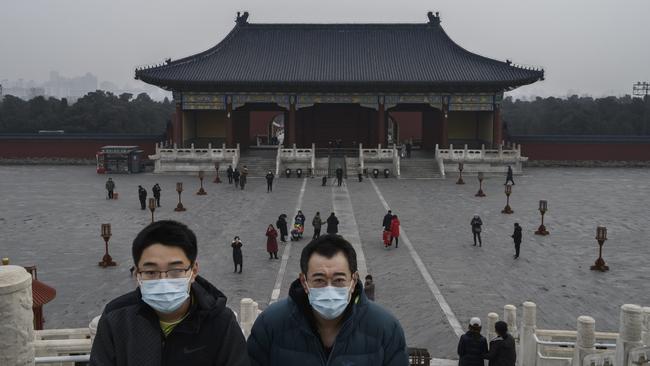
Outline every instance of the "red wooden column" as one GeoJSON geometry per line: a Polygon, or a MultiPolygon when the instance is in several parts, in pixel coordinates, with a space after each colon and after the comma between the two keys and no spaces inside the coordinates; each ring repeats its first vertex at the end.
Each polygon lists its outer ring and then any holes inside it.
{"type": "Polygon", "coordinates": [[[226,112],[226,124],[225,128],[226,136],[226,143],[227,147],[235,147],[234,144],[233,118],[232,103],[231,96],[227,97],[226,112]]]}
{"type": "Polygon", "coordinates": [[[177,103],[176,108],[174,122],[172,127],[173,131],[172,135],[173,143],[177,144],[179,147],[182,146],[182,140],[183,136],[182,135],[183,115],[181,103],[177,103]]]}
{"type": "Polygon", "coordinates": [[[449,144],[448,139],[448,117],[449,105],[447,104],[443,104],[442,106],[441,117],[441,144],[440,148],[444,148],[444,149],[448,148],[449,144]]]}
{"type": "Polygon", "coordinates": [[[296,142],[296,113],[295,102],[291,102],[289,107],[288,126],[285,127],[285,131],[287,134],[284,144],[286,146],[290,146],[296,142]]]}
{"type": "Polygon", "coordinates": [[[381,98],[378,105],[377,132],[377,144],[381,144],[385,146],[386,144],[386,131],[385,110],[384,102],[381,98]]]}
{"type": "Polygon", "coordinates": [[[495,104],[493,114],[493,144],[495,147],[500,145],[502,140],[502,125],[500,107],[498,104],[495,104]]]}

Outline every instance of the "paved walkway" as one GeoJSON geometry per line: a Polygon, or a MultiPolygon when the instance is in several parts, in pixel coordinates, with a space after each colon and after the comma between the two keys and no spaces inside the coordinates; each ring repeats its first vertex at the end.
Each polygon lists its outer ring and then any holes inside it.
{"type": "Polygon", "coordinates": [[[264,308],[272,299],[285,297],[290,283],[298,277],[300,252],[312,235],[311,220],[317,210],[324,219],[334,210],[341,221],[340,231],[363,254],[366,270],[375,277],[377,301],[397,316],[404,328],[409,346],[427,348],[435,358],[455,358],[457,336],[472,315],[485,319],[488,312],[502,313],[503,304],[519,305],[528,299],[538,303],[539,328],[573,329],[577,315],[592,315],[596,320],[597,330],[617,331],[619,306],[624,303],[650,304],[648,260],[650,252],[647,202],[650,195],[650,172],[646,169],[528,169],[523,177],[517,177],[511,198],[513,216],[499,213],[505,204],[502,178],[488,178],[484,184],[485,198],[474,197],[478,183],[466,178],[467,185],[457,186],[453,175],[444,180],[347,180],[343,187],[321,187],[319,179],[277,179],[272,193],[267,193],[264,179],[250,179],[245,192],[226,184],[206,184],[207,196],[197,196],[198,179],[188,176],[161,176],[146,174],[113,176],[121,199],[107,202],[103,188],[106,176],[96,175],[91,167],[0,167],[0,172],[0,256],[10,257],[13,264],[38,266],[39,279],[57,288],[57,298],[45,307],[46,328],[85,327],[109,300],[137,286],[129,276],[131,242],[137,232],[150,222],[150,213],[139,209],[136,185],[141,184],[149,190],[156,181],[163,187],[162,206],[156,213],[156,219],[171,218],[185,222],[198,234],[200,273],[222,290],[229,298],[229,305],[237,310],[240,298],[252,297],[264,308]],[[304,240],[281,245],[282,260],[268,260],[264,231],[283,212],[292,220],[298,208],[308,217],[304,240]],[[402,221],[402,236],[399,248],[384,249],[381,238],[381,220],[388,206],[402,221]],[[589,270],[598,252],[594,238],[596,225],[607,225],[610,234],[603,253],[611,271],[598,274],[589,270]],[[114,227],[109,249],[118,267],[103,269],[96,265],[104,253],[99,224],[108,222],[114,227]],[[244,258],[243,274],[233,273],[230,242],[235,235],[242,237],[244,258]],[[477,212],[484,220],[484,247],[472,247],[469,220],[477,212]],[[545,238],[531,235],[539,224],[538,199],[550,201],[546,222],[551,235],[545,238]],[[513,261],[512,224],[517,220],[525,230],[521,258],[513,261]],[[174,189],[176,181],[184,182],[183,202],[189,211],[182,213],[172,211],[179,199],[174,189]]]}

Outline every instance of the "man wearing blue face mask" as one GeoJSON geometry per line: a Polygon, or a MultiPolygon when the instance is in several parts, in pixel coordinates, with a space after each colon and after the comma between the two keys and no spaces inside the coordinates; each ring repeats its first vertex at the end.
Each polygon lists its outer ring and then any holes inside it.
{"type": "Polygon", "coordinates": [[[289,297],[269,306],[255,321],[248,340],[248,352],[253,366],[300,366],[323,365],[388,366],[407,366],[409,363],[403,330],[395,317],[379,305],[368,300],[364,293],[357,269],[356,252],[349,242],[337,235],[326,235],[312,241],[303,249],[300,260],[301,272],[298,279],[291,284],[289,297]]]}
{"type": "Polygon", "coordinates": [[[245,339],[232,311],[226,307],[226,296],[198,274],[196,235],[186,226],[174,221],[163,220],[150,224],[139,233],[133,242],[132,251],[136,276],[139,286],[136,290],[120,297],[107,304],[99,322],[90,357],[90,366],[124,366],[128,365],[149,366],[172,365],[195,366],[201,365],[246,366],[250,365],[246,350],[245,339]]]}

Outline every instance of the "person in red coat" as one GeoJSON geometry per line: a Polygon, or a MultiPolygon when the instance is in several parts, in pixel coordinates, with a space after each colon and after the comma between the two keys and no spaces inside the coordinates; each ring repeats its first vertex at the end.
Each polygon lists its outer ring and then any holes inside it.
{"type": "Polygon", "coordinates": [[[269,253],[270,257],[269,259],[278,259],[277,254],[278,250],[278,246],[277,239],[278,233],[277,231],[272,224],[270,224],[267,229],[266,233],[267,239],[267,252],[269,253]]]}
{"type": "Polygon", "coordinates": [[[390,229],[391,235],[391,246],[392,244],[393,239],[395,239],[395,248],[398,248],[399,239],[400,231],[400,222],[397,216],[398,215],[393,215],[391,221],[390,229]]]}

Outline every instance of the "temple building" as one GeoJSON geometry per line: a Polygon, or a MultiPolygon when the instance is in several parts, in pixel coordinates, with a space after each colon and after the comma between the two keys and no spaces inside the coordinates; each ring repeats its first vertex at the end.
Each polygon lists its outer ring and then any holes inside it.
{"type": "Polygon", "coordinates": [[[466,144],[471,147],[496,146],[501,142],[502,129],[500,107],[504,92],[544,79],[544,71],[488,58],[469,52],[454,42],[443,29],[438,14],[428,13],[428,22],[416,24],[272,24],[249,23],[247,12],[237,15],[235,26],[221,42],[206,51],[177,60],[166,60],[164,64],[136,69],[135,78],[173,92],[176,109],[170,141],[180,146],[239,145],[244,151],[248,146],[277,144],[324,147],[335,141],[341,147],[389,145],[407,140],[424,149],[466,144]]]}

